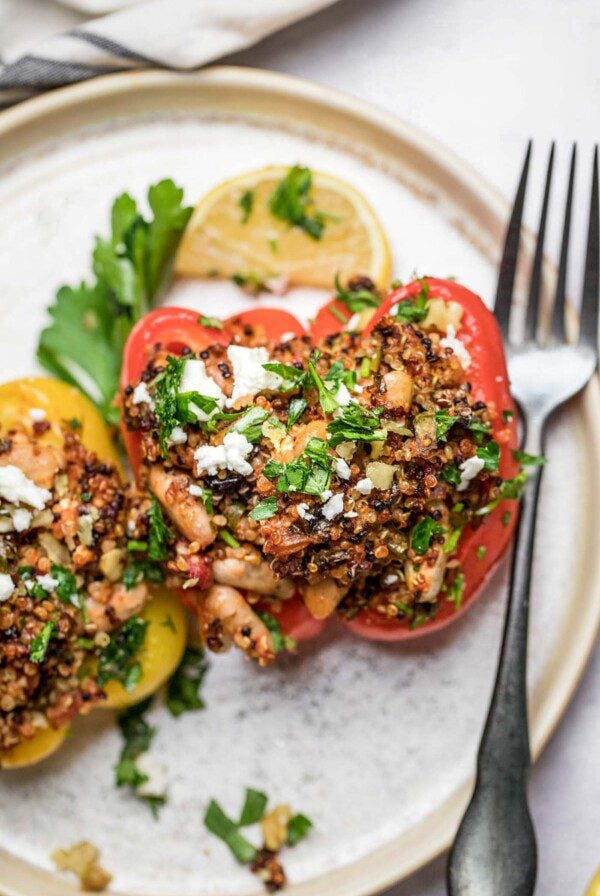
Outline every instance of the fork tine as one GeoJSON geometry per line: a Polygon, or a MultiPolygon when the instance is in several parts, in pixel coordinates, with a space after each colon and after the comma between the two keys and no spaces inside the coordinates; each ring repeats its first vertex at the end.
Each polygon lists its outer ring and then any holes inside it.
{"type": "Polygon", "coordinates": [[[566,342],[565,323],[565,304],[571,221],[572,205],[576,166],[577,147],[574,142],[572,150],[568,186],[565,207],[558,276],[553,309],[551,331],[554,338],[559,342],[566,342]]]}
{"type": "Polygon", "coordinates": [[[600,277],[599,269],[600,245],[599,201],[598,182],[598,150],[597,145],[594,149],[593,165],[592,192],[590,202],[589,224],[585,263],[585,272],[580,317],[580,343],[591,346],[597,352],[598,328],[598,312],[600,277]]]}
{"type": "Polygon", "coordinates": [[[520,237],[520,232],[532,145],[531,139],[528,144],[523,167],[507,231],[502,259],[500,266],[497,291],[494,306],[494,311],[504,337],[508,341],[510,314],[519,249],[520,237]]]}
{"type": "Polygon", "coordinates": [[[546,179],[542,206],[539,225],[537,242],[531,274],[524,333],[525,340],[535,340],[538,320],[539,301],[542,275],[544,245],[548,207],[552,178],[555,149],[555,143],[552,142],[548,160],[546,179]]]}

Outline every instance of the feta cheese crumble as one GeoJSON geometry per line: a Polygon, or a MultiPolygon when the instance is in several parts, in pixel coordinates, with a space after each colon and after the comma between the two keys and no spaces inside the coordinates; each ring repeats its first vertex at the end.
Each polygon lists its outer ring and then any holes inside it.
{"type": "Polygon", "coordinates": [[[46,410],[39,408],[30,408],[28,414],[28,415],[32,422],[42,422],[46,417],[46,410]]]}
{"type": "Polygon", "coordinates": [[[39,487],[30,479],[26,476],[20,468],[10,464],[0,468],[0,497],[11,503],[18,505],[24,503],[41,511],[51,496],[51,492],[46,489],[39,487]]]}
{"type": "Polygon", "coordinates": [[[296,338],[296,334],[292,331],[286,331],[286,332],[282,334],[280,339],[281,343],[284,343],[290,341],[295,338],[296,338]]]}
{"type": "Polygon", "coordinates": [[[59,584],[58,580],[53,577],[49,574],[44,575],[37,575],[36,580],[37,584],[43,588],[47,593],[52,593],[59,584]]]}
{"type": "Polygon", "coordinates": [[[339,493],[332,495],[323,506],[322,509],[323,516],[330,521],[342,513],[344,508],[343,501],[343,494],[339,493]]]}
{"type": "Polygon", "coordinates": [[[210,475],[215,475],[221,469],[228,469],[243,475],[248,475],[252,473],[253,469],[246,459],[253,449],[252,443],[248,441],[244,435],[235,431],[226,433],[222,444],[217,446],[203,445],[196,449],[194,456],[197,466],[198,472],[205,471],[210,475]]]}
{"type": "Polygon", "coordinates": [[[469,482],[477,476],[485,466],[484,460],[476,456],[468,458],[459,465],[459,470],[461,474],[461,478],[457,488],[458,491],[464,491],[467,487],[469,482]]]}
{"type": "Polygon", "coordinates": [[[225,405],[225,396],[217,383],[207,374],[204,360],[190,358],[185,363],[179,386],[179,394],[190,392],[196,392],[203,396],[216,399],[217,405],[211,412],[207,413],[198,408],[193,402],[189,402],[189,408],[196,416],[199,421],[205,422],[220,409],[225,405]]]}
{"type": "Polygon", "coordinates": [[[355,511],[349,511],[345,513],[344,512],[344,517],[349,519],[358,517],[358,513],[355,511]]]}
{"type": "Polygon", "coordinates": [[[168,444],[172,446],[173,445],[185,444],[187,441],[187,435],[183,428],[179,426],[175,426],[171,431],[168,440],[168,444]]]}
{"type": "Polygon", "coordinates": [[[346,480],[350,479],[351,473],[350,467],[346,461],[343,458],[337,457],[333,460],[333,468],[335,472],[340,479],[346,480]]]}
{"type": "Polygon", "coordinates": [[[302,519],[306,520],[310,520],[314,519],[314,515],[309,512],[309,505],[304,502],[297,504],[297,510],[298,514],[302,519]]]}
{"type": "Polygon", "coordinates": [[[15,585],[10,575],[6,574],[0,574],[0,602],[8,600],[14,591],[15,589],[15,585]]]}
{"type": "Polygon", "coordinates": [[[389,574],[384,577],[383,582],[386,585],[391,585],[398,581],[399,577],[397,574],[389,574]]]}
{"type": "Polygon", "coordinates": [[[154,408],[155,404],[145,382],[140,382],[135,388],[132,395],[132,403],[136,405],[144,403],[148,404],[152,410],[154,408]]]}
{"type": "Polygon", "coordinates": [[[349,405],[351,401],[351,397],[350,393],[348,389],[344,383],[340,383],[338,388],[334,395],[334,397],[340,407],[345,407],[349,405]]]}
{"type": "Polygon", "coordinates": [[[365,496],[370,494],[374,486],[373,482],[370,478],[366,477],[358,481],[355,485],[356,490],[360,493],[365,496]]]}
{"type": "Polygon", "coordinates": [[[12,519],[15,530],[18,532],[26,531],[30,526],[32,519],[32,513],[24,508],[20,508],[13,511],[12,515],[12,519]]]}
{"type": "Polygon", "coordinates": [[[321,494],[320,496],[322,501],[326,501],[333,496],[333,491],[330,489],[325,489],[321,494]]]}
{"type": "Polygon", "coordinates": [[[166,794],[168,782],[167,770],[164,764],[160,762],[157,758],[150,753],[145,752],[136,757],[135,764],[136,768],[139,773],[147,777],[147,780],[136,786],[136,792],[139,797],[164,797],[166,794]]]}
{"type": "Polygon", "coordinates": [[[195,497],[202,497],[204,493],[203,487],[193,483],[189,486],[188,490],[191,495],[195,497]]]}
{"type": "Polygon", "coordinates": [[[282,385],[282,378],[272,372],[265,370],[263,365],[271,361],[267,349],[263,347],[250,348],[241,346],[230,345],[227,351],[227,356],[232,366],[234,378],[234,384],[231,398],[227,400],[227,407],[232,407],[240,398],[253,397],[260,391],[267,390],[276,390],[282,385]]]}
{"type": "Polygon", "coordinates": [[[471,363],[471,357],[466,347],[456,336],[456,332],[455,327],[451,324],[447,324],[447,335],[440,340],[440,346],[447,348],[451,348],[459,361],[463,369],[467,369],[471,363]]]}

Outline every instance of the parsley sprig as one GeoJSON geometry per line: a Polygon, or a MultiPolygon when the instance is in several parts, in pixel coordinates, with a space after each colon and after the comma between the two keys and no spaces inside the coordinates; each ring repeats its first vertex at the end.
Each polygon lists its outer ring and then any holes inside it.
{"type": "Polygon", "coordinates": [[[317,241],[322,238],[326,221],[329,216],[325,213],[314,209],[314,202],[311,196],[312,178],[312,173],[310,169],[296,164],[287,173],[277,186],[269,200],[268,207],[273,216],[300,228],[311,238],[317,241]]]}
{"type": "Polygon", "coordinates": [[[168,278],[176,250],[192,210],[182,205],[183,193],[171,180],[163,180],[149,188],[148,200],[152,215],[148,220],[140,212],[134,199],[126,193],[116,198],[111,211],[111,232],[107,238],[96,237],[92,260],[95,279],[92,283],[61,287],[49,312],[53,322],[42,331],[38,346],[38,361],[54,376],[79,388],[88,395],[111,424],[118,422],[118,410],[112,404],[118,391],[123,348],[133,324],[151,308],[168,278]]]}
{"type": "MultiPolygon", "coordinates": [[[[117,764],[115,768],[115,782],[118,787],[129,786],[135,794],[138,787],[148,780],[148,776],[142,773],[138,768],[136,762],[140,755],[149,749],[155,733],[155,729],[149,725],[144,716],[152,703],[152,695],[143,701],[130,707],[118,716],[118,724],[124,739],[124,744],[117,764]]],[[[166,801],[164,796],[147,796],[141,797],[147,804],[156,819],[159,809],[166,801]]]]}

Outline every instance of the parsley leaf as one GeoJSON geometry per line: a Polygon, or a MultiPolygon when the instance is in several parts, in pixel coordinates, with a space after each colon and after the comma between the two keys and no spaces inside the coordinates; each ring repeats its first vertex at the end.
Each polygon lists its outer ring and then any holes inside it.
{"type": "Polygon", "coordinates": [[[427,316],[429,309],[428,298],[429,300],[429,284],[425,281],[421,281],[421,288],[416,297],[409,299],[403,299],[398,304],[396,314],[396,318],[403,323],[421,323],[427,316]]]}
{"type": "Polygon", "coordinates": [[[179,665],[168,682],[166,705],[173,716],[177,717],[188,711],[203,709],[205,705],[199,694],[200,688],[208,668],[208,664],[203,649],[187,647],[179,665]]]}
{"type": "Polygon", "coordinates": [[[244,803],[238,824],[239,827],[255,824],[261,821],[265,813],[268,800],[267,796],[262,792],[248,787],[246,790],[244,803]]]}
{"type": "Polygon", "coordinates": [[[141,665],[136,659],[145,639],[148,622],[141,619],[137,616],[132,616],[112,635],[110,641],[100,654],[99,658],[97,680],[101,688],[112,678],[121,683],[127,691],[132,691],[141,679],[142,673],[141,665]]]}
{"type": "Polygon", "coordinates": [[[451,484],[456,486],[460,484],[461,476],[457,466],[453,463],[445,464],[441,471],[440,477],[451,484]]]}
{"type": "Polygon", "coordinates": [[[164,570],[160,564],[151,561],[146,558],[137,558],[131,561],[124,573],[122,581],[126,588],[126,590],[130,590],[145,579],[154,584],[160,584],[164,582],[166,577],[164,570]]]}
{"type": "Polygon", "coordinates": [[[386,433],[382,427],[380,417],[384,409],[371,410],[364,408],[354,401],[345,407],[341,408],[341,413],[328,425],[327,429],[331,436],[330,445],[334,448],[344,441],[363,441],[367,442],[378,441],[385,441],[386,433]]]}
{"type": "Polygon", "coordinates": [[[52,638],[56,633],[56,620],[53,618],[46,622],[39,634],[32,640],[30,647],[30,654],[29,658],[31,662],[38,664],[43,662],[45,658],[49,644],[52,638]]]}
{"type": "Polygon", "coordinates": [[[85,603],[81,602],[77,587],[75,575],[65,567],[55,564],[51,566],[51,572],[52,578],[58,582],[55,591],[62,603],[70,603],[74,606],[80,609],[85,608],[85,603]]]}
{"type": "Polygon", "coordinates": [[[273,461],[269,461],[262,470],[263,475],[272,481],[277,480],[277,491],[281,493],[297,492],[315,495],[320,495],[329,487],[331,476],[332,458],[328,455],[327,444],[323,439],[313,438],[307,444],[303,454],[289,463],[284,464],[273,461]]]}
{"type": "Polygon", "coordinates": [[[263,622],[271,635],[274,652],[277,654],[283,651],[295,651],[297,643],[294,638],[284,635],[279,621],[269,612],[254,610],[263,622]]]}
{"type": "Polygon", "coordinates": [[[262,425],[269,416],[269,412],[263,408],[258,406],[253,406],[243,413],[243,415],[236,420],[231,427],[232,430],[244,435],[249,442],[256,443],[260,441],[262,434],[262,425]]]}
{"type": "Polygon", "coordinates": [[[417,555],[424,555],[428,550],[433,537],[439,535],[444,534],[444,527],[436,521],[430,516],[425,516],[414,526],[411,537],[411,546],[417,555]]]}
{"type": "Polygon", "coordinates": [[[286,843],[288,846],[293,847],[308,834],[313,825],[312,821],[308,817],[301,813],[297,813],[292,816],[288,824],[286,843]]]}
{"type": "Polygon", "coordinates": [[[375,291],[360,285],[354,287],[350,283],[345,290],[341,284],[338,271],[335,276],[334,283],[336,291],[335,299],[341,302],[354,314],[369,308],[376,308],[381,304],[381,300],[375,291]]]}
{"type": "Polygon", "coordinates": [[[169,440],[175,426],[197,423],[198,419],[195,408],[199,409],[206,414],[212,414],[218,407],[218,401],[213,397],[205,396],[195,391],[180,393],[179,389],[187,358],[168,356],[165,369],[153,379],[153,390],[152,394],[155,404],[154,412],[159,425],[159,442],[162,455],[167,458],[170,447],[169,440]]]}
{"type": "Polygon", "coordinates": [[[255,506],[248,516],[254,521],[258,521],[271,518],[277,513],[278,507],[277,497],[273,496],[263,500],[255,506]]]}
{"type": "Polygon", "coordinates": [[[304,385],[307,375],[306,371],[297,368],[293,366],[284,364],[279,362],[269,362],[262,365],[266,370],[276,374],[284,381],[278,390],[284,392],[291,391],[304,385]]]}
{"type": "Polygon", "coordinates": [[[450,587],[448,589],[447,596],[447,600],[454,604],[455,610],[459,610],[462,604],[465,582],[465,577],[462,571],[457,574],[457,575],[450,587]]]}
{"type": "Polygon", "coordinates": [[[123,347],[133,324],[148,311],[167,279],[176,250],[192,210],[182,206],[183,191],[170,180],[164,180],[148,189],[148,200],[153,216],[147,221],[140,213],[134,200],[127,194],[120,195],[113,204],[111,216],[111,232],[108,238],[97,238],[93,252],[93,268],[96,280],[90,285],[83,283],[77,287],[64,286],[57,292],[55,303],[48,309],[53,322],[41,332],[38,348],[38,360],[49,372],[68,383],[79,387],[97,406],[110,424],[118,423],[118,413],[112,402],[118,391],[123,347]]]}
{"type": "Polygon", "coordinates": [[[238,202],[240,208],[242,212],[242,223],[247,223],[252,212],[254,203],[255,195],[253,190],[247,189],[241,196],[238,202]]]}
{"type": "Polygon", "coordinates": [[[199,323],[203,326],[214,329],[223,330],[224,326],[223,322],[217,318],[201,315],[199,318],[199,323]]]}
{"type": "Polygon", "coordinates": [[[314,361],[310,360],[307,365],[312,382],[317,390],[321,407],[325,414],[332,414],[339,406],[337,401],[332,393],[327,387],[317,372],[314,361]]]}
{"type": "Polygon", "coordinates": [[[292,398],[289,404],[288,411],[287,429],[288,430],[297,422],[308,405],[308,402],[303,398],[292,398]]]}
{"type": "MultiPolygon", "coordinates": [[[[135,792],[139,786],[148,780],[148,776],[144,774],[138,769],[136,761],[141,754],[146,752],[150,746],[156,730],[150,726],[143,717],[144,713],[149,709],[152,701],[152,695],[141,702],[130,707],[120,714],[117,721],[125,742],[115,769],[115,782],[117,787],[128,786],[135,792]]],[[[164,796],[146,796],[141,798],[146,802],[155,818],[159,809],[166,801],[164,796]]]]}
{"type": "Polygon", "coordinates": [[[477,457],[484,461],[484,469],[493,472],[497,471],[498,469],[500,454],[500,446],[496,441],[490,440],[487,444],[478,448],[476,453],[477,457]]]}
{"type": "Polygon", "coordinates": [[[168,554],[169,542],[173,537],[173,533],[165,522],[162,510],[160,504],[153,494],[151,506],[148,512],[149,527],[148,558],[157,561],[162,561],[166,559],[168,554]]]}
{"type": "Polygon", "coordinates": [[[548,462],[545,456],[529,454],[520,450],[513,450],[512,453],[514,458],[523,466],[541,466],[548,462]]]}
{"type": "Polygon", "coordinates": [[[257,852],[255,847],[239,833],[238,826],[226,815],[221,807],[215,800],[211,800],[204,816],[204,824],[209,831],[222,840],[229,848],[235,858],[242,864],[248,864],[254,860],[257,852]]]}
{"type": "Polygon", "coordinates": [[[299,227],[310,237],[317,241],[321,239],[324,231],[326,215],[320,211],[309,212],[314,203],[310,195],[310,191],[312,184],[312,174],[309,168],[296,165],[291,168],[277,186],[270,198],[268,204],[269,210],[274,217],[299,227]]]}

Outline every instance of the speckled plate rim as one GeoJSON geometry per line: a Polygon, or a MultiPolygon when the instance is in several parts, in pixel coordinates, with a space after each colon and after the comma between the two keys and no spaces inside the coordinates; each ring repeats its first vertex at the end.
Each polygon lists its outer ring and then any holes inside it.
{"type": "MultiPolygon", "coordinates": [[[[375,154],[421,198],[434,204],[444,200],[455,211],[451,222],[488,258],[495,261],[508,215],[508,204],[486,181],[446,148],[405,122],[360,100],[301,79],[254,69],[221,66],[190,74],[148,71],[109,75],[43,95],[0,113],[0,165],[50,140],[58,140],[78,128],[115,118],[156,112],[162,109],[233,116],[278,122],[289,120],[323,140],[341,138],[364,155],[375,154]],[[397,172],[398,159],[402,159],[402,173],[397,172]]],[[[383,845],[361,859],[285,890],[292,896],[367,896],[399,882],[448,848],[469,796],[472,782],[467,782],[408,832],[383,845]]],[[[575,691],[595,643],[600,625],[600,554],[592,559],[593,568],[587,568],[574,587],[580,612],[573,614],[560,649],[552,656],[530,700],[532,753],[537,757],[549,739],[575,691]]],[[[0,849],[0,885],[5,896],[64,896],[78,892],[74,886],[0,849]]],[[[600,496],[600,425],[597,412],[600,402],[600,386],[597,376],[576,401],[588,442],[590,495],[600,496]]],[[[543,289],[549,296],[555,277],[554,268],[546,263],[543,289]]],[[[526,260],[532,259],[533,237],[526,232],[524,242],[526,260]]],[[[594,501],[589,500],[586,512],[591,526],[594,501]]]]}

